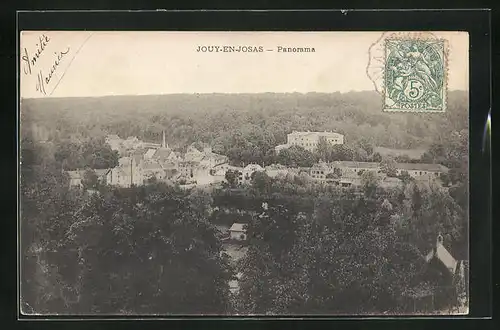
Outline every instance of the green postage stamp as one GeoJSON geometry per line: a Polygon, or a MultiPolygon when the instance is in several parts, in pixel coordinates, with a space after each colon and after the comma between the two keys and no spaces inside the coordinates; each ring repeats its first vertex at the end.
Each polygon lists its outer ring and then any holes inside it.
{"type": "Polygon", "coordinates": [[[446,108],[447,90],[447,68],[445,42],[441,39],[427,39],[410,38],[406,39],[386,39],[384,47],[385,54],[384,83],[383,89],[384,95],[384,111],[429,112],[444,112],[446,108]]]}

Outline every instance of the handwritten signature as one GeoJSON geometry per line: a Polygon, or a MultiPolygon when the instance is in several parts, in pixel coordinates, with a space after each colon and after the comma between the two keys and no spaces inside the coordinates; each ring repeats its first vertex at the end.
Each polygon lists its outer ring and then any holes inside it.
{"type": "MultiPolygon", "coordinates": [[[[39,38],[39,43],[35,44],[37,48],[34,54],[30,54],[26,48],[23,49],[23,54],[21,58],[24,64],[23,71],[25,75],[32,75],[35,71],[38,61],[44,53],[51,39],[45,35],[41,35],[39,38]]],[[[36,91],[41,93],[47,96],[47,85],[49,85],[62,60],[70,51],[70,47],[63,51],[53,52],[56,57],[46,75],[41,68],[37,73],[36,91]]]]}
{"type": "Polygon", "coordinates": [[[24,48],[23,52],[22,59],[25,64],[24,69],[24,74],[27,75],[31,75],[32,73],[32,68],[34,68],[38,60],[44,52],[45,49],[50,41],[49,37],[43,34],[39,38],[39,43],[36,44],[37,48],[36,52],[32,55],[28,52],[27,48],[24,48]]]}

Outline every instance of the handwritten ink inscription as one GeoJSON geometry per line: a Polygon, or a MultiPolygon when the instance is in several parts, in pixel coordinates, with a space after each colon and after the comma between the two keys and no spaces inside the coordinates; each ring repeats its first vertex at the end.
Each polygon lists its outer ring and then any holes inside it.
{"type": "Polygon", "coordinates": [[[55,58],[48,69],[44,68],[37,68],[41,65],[39,61],[46,52],[45,51],[50,44],[51,39],[43,33],[39,38],[36,44],[36,50],[31,53],[26,47],[23,49],[21,58],[23,65],[23,71],[25,75],[32,76],[36,71],[36,91],[47,96],[47,88],[58,68],[61,62],[70,51],[70,47],[68,47],[63,51],[53,52],[55,58]]]}

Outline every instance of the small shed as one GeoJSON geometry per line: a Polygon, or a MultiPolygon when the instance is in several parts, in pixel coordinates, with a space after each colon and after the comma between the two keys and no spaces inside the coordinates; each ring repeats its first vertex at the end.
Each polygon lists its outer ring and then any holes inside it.
{"type": "Polygon", "coordinates": [[[234,223],[230,228],[229,231],[230,235],[230,239],[239,240],[239,241],[243,241],[247,239],[245,224],[238,223],[234,223]]]}

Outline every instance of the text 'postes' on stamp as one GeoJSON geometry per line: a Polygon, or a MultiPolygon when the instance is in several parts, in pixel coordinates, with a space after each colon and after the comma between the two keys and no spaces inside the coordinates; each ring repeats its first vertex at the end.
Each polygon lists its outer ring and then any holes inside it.
{"type": "Polygon", "coordinates": [[[384,111],[432,112],[444,112],[446,108],[446,99],[447,87],[445,41],[441,39],[428,40],[422,39],[386,39],[385,44],[384,93],[384,111]]]}

